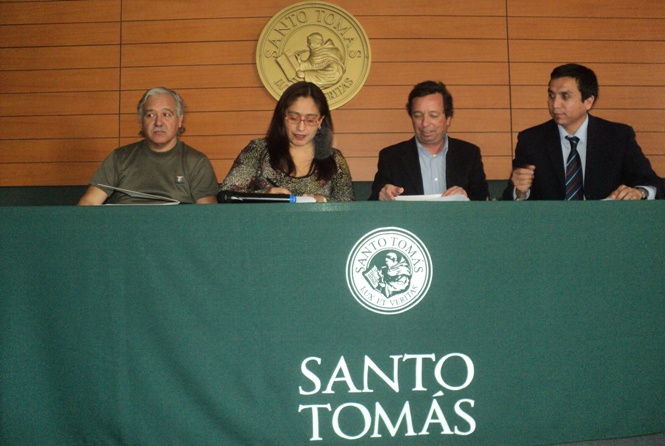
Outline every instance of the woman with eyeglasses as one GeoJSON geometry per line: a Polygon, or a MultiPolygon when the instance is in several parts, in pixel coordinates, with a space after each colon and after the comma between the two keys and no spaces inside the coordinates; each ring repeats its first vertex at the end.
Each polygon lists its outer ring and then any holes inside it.
{"type": "Polygon", "coordinates": [[[252,140],[239,154],[226,177],[220,185],[220,190],[236,192],[250,192],[284,194],[313,197],[317,202],[336,201],[351,201],[355,200],[351,176],[347,163],[340,151],[332,147],[333,137],[333,125],[326,97],[319,87],[310,82],[297,82],[288,87],[282,95],[277,104],[265,138],[252,140]]]}

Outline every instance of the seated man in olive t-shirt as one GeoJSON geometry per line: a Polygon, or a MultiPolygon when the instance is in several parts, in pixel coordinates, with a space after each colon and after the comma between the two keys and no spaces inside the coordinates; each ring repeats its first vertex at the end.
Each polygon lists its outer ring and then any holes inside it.
{"type": "Polygon", "coordinates": [[[217,202],[216,196],[219,188],[216,176],[209,159],[203,154],[180,141],[177,136],[183,132],[184,105],[179,95],[173,91],[160,86],[147,91],[139,101],[138,110],[144,140],[116,149],[104,160],[94,175],[86,192],[80,200],[78,205],[95,205],[102,204],[110,198],[109,202],[117,204],[137,204],[151,201],[141,198],[135,198],[101,185],[105,185],[169,198],[182,203],[212,204],[217,202]]]}

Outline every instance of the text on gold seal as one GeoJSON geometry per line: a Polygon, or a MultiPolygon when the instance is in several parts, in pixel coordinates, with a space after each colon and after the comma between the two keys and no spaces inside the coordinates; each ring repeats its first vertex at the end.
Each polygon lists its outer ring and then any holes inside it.
{"type": "Polygon", "coordinates": [[[352,99],[361,89],[368,76],[371,60],[371,52],[368,38],[360,23],[349,13],[335,5],[324,2],[303,2],[286,7],[275,15],[264,28],[258,42],[256,56],[258,73],[265,87],[275,99],[279,99],[282,93],[289,85],[302,80],[314,83],[321,88],[326,96],[331,109],[338,108],[352,99]]]}

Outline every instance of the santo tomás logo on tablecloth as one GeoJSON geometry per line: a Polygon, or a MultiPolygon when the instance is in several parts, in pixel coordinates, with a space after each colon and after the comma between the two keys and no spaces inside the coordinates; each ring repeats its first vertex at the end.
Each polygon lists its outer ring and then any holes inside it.
{"type": "Polygon", "coordinates": [[[316,84],[326,96],[330,109],[335,109],[349,101],[359,92],[368,76],[371,60],[371,54],[368,37],[359,22],[345,10],[333,4],[322,2],[302,2],[287,7],[275,14],[264,28],[259,38],[256,51],[256,62],[258,73],[265,87],[275,99],[279,99],[286,88],[295,82],[306,81],[316,84]]]}
{"type": "Polygon", "coordinates": [[[346,273],[348,286],[355,299],[368,310],[383,314],[397,314],[411,309],[421,301],[429,289],[432,278],[432,262],[428,250],[421,240],[409,231],[395,227],[377,228],[363,236],[354,246],[347,260],[346,273]]]}

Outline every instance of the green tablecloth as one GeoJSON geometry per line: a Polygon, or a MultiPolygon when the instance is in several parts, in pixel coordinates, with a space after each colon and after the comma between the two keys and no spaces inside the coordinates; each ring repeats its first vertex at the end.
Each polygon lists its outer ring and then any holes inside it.
{"type": "Polygon", "coordinates": [[[243,445],[356,444],[537,445],[665,432],[665,202],[521,203],[359,203],[114,207],[0,207],[0,246],[3,257],[0,272],[0,444],[243,445]],[[385,314],[363,303],[355,290],[391,304],[414,296],[421,299],[399,313],[385,314]],[[400,274],[380,273],[370,280],[368,271],[391,250],[407,264],[400,274]],[[387,236],[363,247],[369,233],[387,236]],[[391,280],[396,288],[391,296],[380,284],[391,280]],[[390,230],[409,235],[406,241],[390,236],[390,230]],[[399,278],[411,288],[399,290],[399,278]]]}

